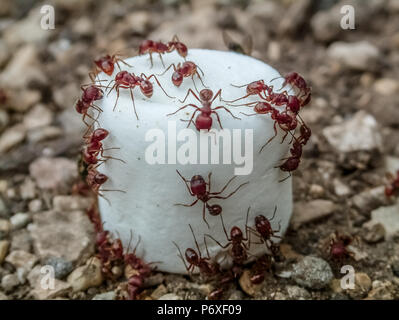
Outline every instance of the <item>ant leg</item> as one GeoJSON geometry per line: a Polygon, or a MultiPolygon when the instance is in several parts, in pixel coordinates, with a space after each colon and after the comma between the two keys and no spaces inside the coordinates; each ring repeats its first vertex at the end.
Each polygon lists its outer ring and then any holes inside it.
{"type": "Polygon", "coordinates": [[[107,95],[108,96],[113,89],[117,86],[117,83],[116,83],[114,79],[112,80],[110,80],[110,81],[106,87],[105,91],[107,91],[112,82],[115,82],[114,84],[108,92],[107,95]]]}
{"type": "Polygon", "coordinates": [[[190,229],[192,233],[196,246],[197,249],[200,257],[201,259],[201,253],[198,242],[197,241],[192,227],[190,223],[189,225],[190,229]]]}
{"type": "Polygon", "coordinates": [[[113,111],[115,111],[119,97],[119,87],[116,87],[117,96],[113,109],[113,111]]]}
{"type": "Polygon", "coordinates": [[[153,63],[152,52],[149,52],[150,57],[151,69],[153,67],[153,63]]]}
{"type": "Polygon", "coordinates": [[[137,120],[139,120],[137,112],[135,106],[134,98],[133,93],[133,89],[130,87],[129,86],[130,92],[130,93],[133,105],[135,115],[136,115],[137,120]]]}
{"type": "Polygon", "coordinates": [[[194,92],[192,89],[188,89],[187,93],[184,99],[183,100],[179,100],[179,102],[184,103],[191,92],[197,100],[202,103],[202,102],[194,92]]]}
{"type": "Polygon", "coordinates": [[[208,186],[208,190],[209,194],[211,194],[213,193],[210,193],[211,185],[211,179],[212,173],[211,171],[208,175],[208,184],[207,182],[208,186]]]}
{"type": "Polygon", "coordinates": [[[285,178],[281,180],[279,180],[279,182],[283,182],[292,176],[291,172],[289,172],[289,175],[285,178]]]}
{"type": "Polygon", "coordinates": [[[211,195],[217,195],[223,193],[224,191],[228,186],[236,177],[237,176],[233,176],[225,185],[219,192],[209,193],[211,195]]]}
{"type": "Polygon", "coordinates": [[[200,109],[198,109],[194,111],[188,123],[187,128],[188,128],[191,123],[192,121],[194,124],[193,119],[195,115],[199,110],[200,109]]]}
{"type": "Polygon", "coordinates": [[[195,205],[199,200],[200,199],[196,199],[193,203],[189,204],[183,204],[177,203],[179,204],[173,204],[176,206],[180,206],[191,207],[195,205]]]}
{"type": "Polygon", "coordinates": [[[158,79],[155,75],[156,74],[153,74],[148,77],[143,73],[140,75],[143,76],[147,79],[145,80],[150,80],[153,76],[158,85],[162,90],[165,94],[167,96],[173,99],[177,97],[173,97],[167,94],[167,93],[164,89],[160,83],[158,79]]]}
{"type": "MultiPolygon", "coordinates": [[[[223,130],[223,129],[220,118],[217,112],[215,111],[210,112],[213,113],[216,115],[217,119],[218,122],[221,129],[223,130]]],[[[216,142],[216,137],[215,140],[216,142]]]]}
{"type": "MultiPolygon", "coordinates": [[[[228,241],[231,242],[231,240],[228,236],[227,230],[226,230],[222,214],[220,215],[223,229],[224,232],[228,241]]],[[[228,245],[229,244],[226,244],[226,248],[228,245]]]]}
{"type": "Polygon", "coordinates": [[[277,206],[275,206],[274,212],[272,218],[269,219],[269,221],[273,220],[275,216],[277,210],[277,206]]]}
{"type": "Polygon", "coordinates": [[[159,76],[162,76],[163,75],[173,66],[174,71],[176,71],[176,67],[174,63],[173,63],[167,68],[166,68],[164,72],[160,74],[156,74],[159,76]]]}
{"type": "MultiPolygon", "coordinates": [[[[203,87],[208,88],[203,82],[203,81],[199,73],[198,74],[198,70],[195,74],[197,75],[200,81],[203,86],[203,87]]],[[[192,77],[192,78],[194,82],[194,74],[192,77]]],[[[202,70],[201,72],[203,73],[202,70]]]]}
{"type": "Polygon", "coordinates": [[[222,89],[219,89],[218,91],[210,102],[211,105],[219,95],[219,101],[224,101],[221,96],[222,89]]]}
{"type": "Polygon", "coordinates": [[[232,86],[237,88],[241,88],[246,86],[250,83],[248,83],[243,85],[239,85],[229,84],[232,86]]]}
{"type": "Polygon", "coordinates": [[[182,260],[185,267],[187,271],[187,272],[191,273],[190,268],[191,268],[191,264],[189,268],[186,263],[184,258],[183,257],[182,253],[179,247],[176,242],[172,241],[174,245],[175,245],[178,250],[179,253],[178,256],[182,260]]]}
{"type": "Polygon", "coordinates": [[[257,113],[249,114],[241,112],[239,113],[247,116],[254,116],[259,114],[257,113]]]}
{"type": "Polygon", "coordinates": [[[224,106],[218,106],[212,110],[222,109],[229,113],[234,119],[242,120],[241,119],[241,118],[234,116],[233,113],[224,106]]]}
{"type": "MultiPolygon", "coordinates": [[[[246,98],[252,95],[252,93],[250,94],[246,94],[245,96],[238,98],[234,100],[229,101],[223,100],[228,103],[232,103],[246,98]]],[[[239,106],[241,106],[240,104],[239,106]]]]}
{"type": "Polygon", "coordinates": [[[191,106],[197,109],[198,110],[199,110],[201,109],[197,106],[193,104],[188,104],[184,106],[179,108],[179,109],[172,113],[167,114],[167,116],[169,116],[175,114],[181,110],[187,108],[185,107],[191,106]]]}
{"type": "Polygon", "coordinates": [[[194,76],[191,76],[191,80],[193,81],[194,88],[196,92],[197,90],[198,95],[199,93],[196,83],[195,85],[194,76]]]}
{"type": "Polygon", "coordinates": [[[275,121],[274,125],[274,129],[275,135],[268,140],[261,148],[259,152],[260,154],[266,145],[268,145],[277,135],[277,130],[276,126],[277,122],[275,121]]]}
{"type": "Polygon", "coordinates": [[[129,64],[125,61],[122,59],[117,59],[117,63],[120,70],[121,69],[118,63],[118,61],[122,62],[122,63],[131,68],[133,67],[133,66],[129,64]]]}
{"type": "Polygon", "coordinates": [[[216,199],[226,199],[230,197],[236,193],[242,186],[249,184],[249,182],[246,182],[242,184],[236,189],[228,195],[226,196],[214,196],[210,197],[211,199],[215,198],[216,199]]]}
{"type": "Polygon", "coordinates": [[[178,170],[176,170],[176,171],[180,177],[181,177],[185,184],[187,188],[187,189],[191,196],[195,196],[192,192],[188,184],[188,181],[182,176],[178,170]]]}
{"type": "Polygon", "coordinates": [[[210,228],[210,226],[206,219],[206,212],[205,210],[206,206],[205,201],[203,205],[203,210],[202,214],[203,220],[207,226],[208,228],[209,230],[210,228]]]}
{"type": "Polygon", "coordinates": [[[101,149],[100,153],[102,158],[107,160],[109,159],[121,161],[122,163],[126,163],[124,160],[110,156],[106,156],[102,154],[103,152],[101,149]]]}
{"type": "Polygon", "coordinates": [[[217,240],[212,236],[209,234],[205,234],[204,237],[208,237],[214,241],[216,243],[223,249],[226,249],[230,244],[230,242],[229,242],[224,246],[217,240]]]}
{"type": "Polygon", "coordinates": [[[204,237],[204,242],[207,254],[208,261],[209,260],[211,260],[210,254],[208,248],[205,236],[204,237]]]}
{"type": "Polygon", "coordinates": [[[281,144],[284,142],[288,134],[288,131],[286,131],[282,139],[281,144]]]}
{"type": "Polygon", "coordinates": [[[164,68],[165,68],[165,66],[161,53],[157,53],[159,54],[159,57],[161,61],[164,68]]]}
{"type": "Polygon", "coordinates": [[[246,231],[246,235],[245,238],[242,239],[246,241],[247,239],[248,241],[248,223],[250,208],[250,206],[249,206],[247,211],[246,220],[245,227],[246,231]]]}
{"type": "Polygon", "coordinates": [[[123,190],[113,189],[102,189],[98,191],[105,192],[103,191],[108,192],[120,192],[125,193],[127,192],[123,190]]]}

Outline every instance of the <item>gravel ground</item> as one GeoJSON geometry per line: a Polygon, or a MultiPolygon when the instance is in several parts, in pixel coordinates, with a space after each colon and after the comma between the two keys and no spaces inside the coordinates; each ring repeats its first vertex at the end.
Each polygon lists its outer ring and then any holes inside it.
{"type": "MultiPolygon", "coordinates": [[[[397,114],[399,98],[399,4],[397,0],[344,1],[328,0],[268,0],[248,1],[242,0],[192,1],[166,0],[161,1],[125,0],[114,2],[87,0],[20,1],[2,0],[0,13],[0,299],[114,299],[123,295],[126,282],[124,275],[113,280],[104,279],[95,253],[94,230],[85,212],[91,200],[71,192],[78,178],[77,162],[83,129],[80,119],[72,107],[80,92],[80,84],[89,82],[87,75],[92,65],[92,59],[106,52],[122,52],[128,56],[134,55],[141,41],[147,38],[167,41],[175,34],[189,46],[225,50],[221,34],[221,29],[227,29],[230,35],[240,41],[247,35],[252,35],[254,46],[252,55],[267,62],[283,73],[295,70],[311,83],[314,101],[301,114],[314,133],[305,149],[300,169],[293,174],[295,207],[291,225],[281,245],[284,261],[277,264],[261,285],[251,285],[247,272],[225,292],[225,298],[234,299],[399,299],[399,204],[395,198],[387,199],[384,194],[387,172],[394,173],[399,167],[399,118],[397,114]],[[345,261],[334,262],[329,260],[327,246],[335,231],[352,237],[351,256],[345,261]],[[338,10],[345,4],[353,4],[356,15],[356,30],[344,30],[338,25],[342,15],[338,10]],[[55,29],[43,31],[40,27],[41,6],[49,3],[55,6],[55,29]],[[340,268],[343,264],[352,265],[356,273],[354,290],[342,289],[340,268]],[[54,266],[56,280],[54,290],[44,290],[40,284],[44,264],[54,266]]],[[[189,279],[181,276],[155,273],[148,279],[141,299],[204,299],[214,287],[198,278],[189,279]]],[[[125,271],[116,267],[115,274],[121,275],[125,271]]]]}

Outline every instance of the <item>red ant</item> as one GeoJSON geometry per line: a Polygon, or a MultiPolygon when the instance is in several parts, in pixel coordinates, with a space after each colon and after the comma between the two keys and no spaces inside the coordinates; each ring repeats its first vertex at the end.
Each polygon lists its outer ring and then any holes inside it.
{"type": "Polygon", "coordinates": [[[281,237],[274,234],[280,232],[281,227],[279,224],[279,228],[277,230],[273,230],[270,221],[274,219],[277,209],[277,205],[274,210],[273,216],[269,219],[267,218],[263,215],[257,215],[255,218],[255,229],[248,226],[247,227],[248,230],[256,235],[261,238],[262,242],[264,242],[269,249],[273,237],[281,239],[281,237]]]}
{"type": "Polygon", "coordinates": [[[198,70],[200,70],[203,76],[205,76],[203,72],[195,63],[190,61],[187,61],[183,63],[184,64],[178,63],[176,67],[176,65],[172,63],[163,73],[158,76],[161,76],[167,72],[172,66],[174,70],[174,71],[171,78],[173,83],[176,87],[180,87],[183,81],[184,77],[191,77],[192,80],[195,87],[194,76],[197,75],[201,82],[204,87],[206,87],[203,82],[198,70]]]}
{"type": "Polygon", "coordinates": [[[163,65],[165,67],[162,57],[162,54],[168,53],[176,50],[180,56],[184,58],[187,56],[188,50],[186,45],[179,41],[178,37],[175,35],[169,43],[165,44],[159,41],[144,40],[139,47],[139,56],[148,53],[150,54],[151,68],[153,65],[152,54],[157,52],[163,65]]]}
{"type": "Polygon", "coordinates": [[[102,153],[106,150],[116,149],[118,148],[113,148],[103,149],[101,140],[102,141],[108,136],[109,132],[103,128],[99,128],[95,130],[89,135],[85,135],[84,138],[86,138],[88,144],[85,147],[83,151],[83,159],[85,163],[94,165],[100,161],[101,162],[107,161],[105,160],[110,159],[118,160],[124,163],[126,162],[121,159],[115,158],[110,156],[106,156],[102,153]],[[96,157],[101,154],[102,159],[100,160],[96,157]]]}
{"type": "Polygon", "coordinates": [[[89,124],[85,122],[85,118],[87,117],[93,120],[94,121],[98,121],[95,119],[90,115],[88,113],[89,108],[93,108],[99,112],[103,111],[98,107],[94,105],[94,102],[103,98],[103,91],[100,89],[95,85],[83,85],[82,84],[81,89],[83,91],[81,99],[78,100],[75,105],[75,108],[78,113],[83,115],[82,121],[89,127],[91,126],[89,124]]]}
{"type": "Polygon", "coordinates": [[[353,238],[347,235],[345,235],[341,234],[336,231],[333,235],[330,240],[330,242],[328,245],[328,250],[329,258],[333,260],[339,261],[343,261],[345,259],[353,256],[353,252],[347,249],[347,245],[348,246],[353,242],[353,238]]]}
{"type": "Polygon", "coordinates": [[[209,237],[219,245],[223,250],[231,246],[231,254],[233,261],[233,263],[239,265],[243,265],[246,260],[247,260],[248,256],[247,250],[249,249],[244,241],[248,241],[248,233],[247,228],[249,208],[248,207],[247,218],[245,228],[246,232],[246,236],[244,237],[243,233],[239,227],[235,226],[232,227],[230,233],[230,237],[229,237],[226,229],[224,223],[222,215],[220,215],[224,232],[228,241],[224,246],[217,240],[212,236],[208,234],[205,234],[205,237],[209,237]]]}
{"type": "Polygon", "coordinates": [[[390,180],[389,185],[385,186],[385,194],[388,198],[398,193],[399,189],[399,169],[396,173],[396,176],[394,176],[390,173],[387,174],[388,179],[390,180]]]}
{"type": "Polygon", "coordinates": [[[102,272],[107,276],[112,277],[112,269],[115,265],[119,265],[123,264],[123,247],[122,243],[120,239],[112,239],[108,231],[102,231],[97,233],[96,242],[99,254],[98,253],[102,266],[102,272]]]}
{"type": "Polygon", "coordinates": [[[198,201],[203,201],[203,211],[202,213],[204,222],[207,224],[208,228],[210,227],[205,217],[205,207],[212,216],[221,215],[222,211],[222,207],[218,204],[210,205],[207,203],[212,199],[226,199],[230,197],[236,193],[241,187],[249,183],[250,182],[246,182],[237,187],[233,192],[226,196],[220,196],[218,195],[224,192],[224,191],[233,180],[236,176],[232,177],[226,184],[219,192],[210,192],[211,186],[211,177],[212,173],[208,173],[208,184],[201,175],[196,175],[191,178],[191,180],[188,180],[182,176],[178,170],[175,170],[184,182],[190,195],[198,198],[191,204],[175,204],[181,206],[190,207],[194,206],[198,201]]]}
{"type": "Polygon", "coordinates": [[[302,144],[295,138],[294,137],[295,140],[290,151],[290,156],[287,158],[282,160],[285,160],[285,162],[279,166],[276,167],[281,170],[289,173],[289,175],[285,178],[278,182],[282,182],[291,177],[291,172],[297,169],[300,163],[300,159],[302,154],[302,144]]]}
{"type": "Polygon", "coordinates": [[[115,88],[117,94],[117,98],[113,110],[116,108],[119,97],[119,89],[122,88],[129,89],[130,91],[132,101],[134,110],[137,120],[139,119],[136,110],[134,101],[133,90],[136,86],[139,86],[142,93],[144,95],[148,98],[151,98],[153,94],[153,84],[149,80],[153,77],[159,86],[166,95],[170,98],[175,98],[168,95],[161,85],[157,77],[153,74],[147,77],[143,72],[140,76],[136,76],[134,73],[130,73],[126,71],[119,71],[116,75],[114,80],[111,80],[108,86],[113,82],[114,84],[109,91],[108,94],[115,88]]]}
{"type": "Polygon", "coordinates": [[[195,243],[197,249],[197,253],[193,248],[187,248],[185,252],[185,258],[184,260],[183,255],[178,245],[174,242],[173,242],[179,252],[179,256],[183,262],[186,269],[191,275],[194,270],[196,266],[199,270],[201,275],[208,277],[216,275],[220,272],[220,268],[218,264],[210,262],[211,258],[207,247],[205,237],[204,239],[207,255],[207,257],[203,258],[197,241],[192,227],[189,223],[190,229],[193,235],[195,243]],[[185,259],[189,265],[186,264],[185,259]]]}
{"type": "Polygon", "coordinates": [[[201,103],[202,107],[199,107],[193,104],[187,104],[180,108],[174,112],[167,115],[168,116],[175,114],[183,109],[190,106],[196,109],[193,113],[188,123],[187,128],[193,120],[195,114],[199,111],[200,113],[195,120],[195,125],[198,131],[202,129],[209,130],[212,126],[213,118],[212,120],[211,114],[215,114],[221,129],[223,129],[218,113],[214,110],[223,109],[226,111],[235,119],[240,119],[232,114],[225,106],[218,106],[214,108],[210,108],[213,102],[219,95],[219,100],[222,101],[221,96],[221,88],[214,96],[212,90],[208,89],[202,89],[199,94],[199,98],[191,89],[188,89],[185,99],[179,102],[184,103],[189,95],[190,93],[201,103]]]}
{"type": "Polygon", "coordinates": [[[114,55],[106,55],[98,59],[94,60],[94,63],[96,67],[96,69],[95,73],[97,74],[102,71],[108,75],[109,76],[113,75],[115,63],[118,67],[120,71],[121,69],[119,62],[121,62],[129,67],[133,67],[127,63],[123,60],[118,57],[120,56],[116,54],[114,55]]]}
{"type": "Polygon", "coordinates": [[[137,272],[128,279],[127,289],[130,300],[136,300],[143,289],[145,279],[150,275],[152,271],[151,267],[151,263],[146,263],[140,258],[136,254],[136,250],[140,242],[140,237],[132,253],[129,253],[130,244],[132,237],[131,233],[131,237],[127,251],[124,257],[125,264],[129,266],[137,272]]]}

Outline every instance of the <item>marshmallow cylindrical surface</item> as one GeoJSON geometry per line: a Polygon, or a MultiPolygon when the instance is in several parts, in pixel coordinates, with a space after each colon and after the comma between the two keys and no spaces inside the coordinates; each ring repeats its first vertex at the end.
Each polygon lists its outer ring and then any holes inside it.
{"type": "MultiPolygon", "coordinates": [[[[197,249],[188,224],[192,226],[203,256],[206,256],[203,234],[210,234],[224,245],[227,241],[219,216],[212,216],[206,209],[206,218],[209,228],[202,218],[203,202],[199,201],[191,207],[175,205],[179,203],[190,204],[197,198],[190,194],[185,184],[176,171],[177,170],[188,180],[199,174],[208,182],[208,176],[211,172],[211,192],[219,192],[231,178],[236,176],[220,196],[227,196],[242,184],[248,182],[228,199],[210,199],[209,205],[218,204],[222,207],[222,213],[227,232],[234,226],[238,226],[244,233],[247,210],[251,206],[248,225],[253,226],[255,216],[261,214],[271,219],[276,206],[278,211],[271,222],[274,230],[281,224],[280,235],[286,231],[292,211],[292,178],[279,182],[289,175],[276,168],[288,154],[290,135],[281,143],[284,132],[277,127],[277,136],[259,153],[260,149],[275,133],[273,120],[267,115],[248,116],[241,113],[254,114],[253,106],[231,106],[217,97],[211,107],[224,106],[240,119],[234,119],[223,107],[216,110],[224,129],[221,133],[216,114],[212,114],[213,123],[211,132],[200,133],[192,123],[187,127],[188,121],[196,109],[190,106],[173,115],[168,115],[189,102],[201,108],[201,104],[191,93],[184,104],[180,102],[191,87],[196,93],[192,78],[184,78],[181,87],[174,86],[171,80],[173,66],[164,75],[158,76],[165,70],[158,56],[154,54],[154,66],[151,68],[148,54],[125,60],[132,68],[120,63],[121,68],[135,74],[156,75],[165,91],[175,99],[167,97],[153,79],[149,79],[154,85],[154,95],[147,99],[136,86],[133,90],[134,100],[139,120],[135,116],[129,89],[121,88],[115,111],[113,110],[117,96],[116,90],[106,91],[103,98],[96,104],[103,110],[98,117],[99,126],[109,131],[109,136],[103,141],[104,149],[116,147],[103,153],[126,162],[111,159],[99,166],[98,170],[108,176],[108,180],[100,189],[125,191],[104,191],[99,199],[99,209],[105,228],[120,237],[125,246],[129,245],[130,233],[134,234],[131,249],[140,238],[137,254],[148,262],[155,262],[158,270],[176,273],[187,273],[173,241],[179,246],[183,253],[188,248],[197,249]]],[[[236,53],[207,50],[191,49],[185,60],[195,62],[204,73],[201,77],[205,86],[215,93],[220,89],[223,100],[233,100],[246,95],[246,86],[239,88],[231,85],[244,85],[256,80],[262,79],[277,90],[282,86],[283,80],[275,69],[256,59],[236,53]]],[[[223,249],[210,238],[206,242],[211,256],[224,265],[231,262],[227,249],[223,249]]],[[[175,52],[162,55],[165,66],[185,61],[175,52]]],[[[250,252],[255,255],[265,250],[265,245],[251,245],[250,252]]],[[[233,103],[246,103],[261,100],[257,95],[233,103]]],[[[101,80],[112,80],[119,70],[116,66],[113,76],[99,75],[101,80]]],[[[193,76],[198,91],[204,88],[197,76],[193,76]]],[[[257,242],[256,237],[252,236],[253,241],[257,242]]]]}

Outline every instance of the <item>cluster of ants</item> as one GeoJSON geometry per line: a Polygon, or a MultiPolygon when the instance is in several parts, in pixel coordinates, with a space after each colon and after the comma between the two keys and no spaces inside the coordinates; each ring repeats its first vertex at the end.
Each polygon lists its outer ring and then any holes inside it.
{"type": "Polygon", "coordinates": [[[230,284],[242,274],[244,265],[250,257],[255,257],[249,252],[251,244],[265,244],[267,250],[272,255],[265,255],[258,257],[251,270],[250,281],[254,284],[259,284],[264,281],[266,273],[271,271],[273,266],[273,261],[279,262],[283,260],[278,246],[272,239],[281,237],[276,234],[281,230],[273,230],[270,221],[274,218],[277,208],[276,206],[273,216],[269,219],[262,215],[257,215],[254,220],[254,227],[248,227],[248,221],[250,208],[248,208],[245,227],[245,237],[243,231],[237,226],[233,226],[228,234],[227,231],[221,214],[220,214],[223,230],[227,240],[225,244],[221,243],[209,234],[205,234],[203,239],[206,250],[206,256],[203,256],[191,225],[189,225],[197,249],[187,248],[183,256],[181,249],[175,242],[173,242],[178,251],[178,255],[183,262],[187,271],[191,275],[196,267],[201,277],[208,281],[215,281],[217,288],[208,295],[208,299],[221,299],[224,293],[230,284]],[[210,255],[207,244],[206,238],[210,239],[224,249],[228,249],[232,260],[232,267],[224,271],[218,262],[213,260],[210,255]],[[251,241],[251,234],[258,238],[258,242],[251,241]]]}
{"type": "MultiPolygon", "coordinates": [[[[311,89],[300,75],[294,72],[286,75],[280,90],[289,86],[291,88],[280,93],[274,92],[273,87],[265,84],[264,80],[258,80],[248,84],[234,87],[246,87],[246,95],[231,101],[222,100],[222,88],[215,93],[204,85],[202,78],[205,74],[195,62],[185,60],[188,53],[187,46],[174,36],[171,41],[164,43],[160,41],[145,40],[139,47],[139,55],[149,54],[151,65],[153,67],[153,53],[158,55],[166,71],[157,75],[136,74],[121,69],[120,63],[132,67],[117,55],[106,55],[94,61],[94,69],[89,75],[92,83],[81,86],[82,96],[76,103],[75,108],[88,128],[84,136],[85,145],[82,152],[83,174],[85,182],[96,195],[103,196],[103,191],[120,191],[101,188],[109,178],[97,170],[100,165],[111,159],[125,161],[104,154],[105,151],[118,148],[103,148],[103,140],[108,137],[109,131],[101,127],[97,119],[103,110],[95,103],[115,90],[116,98],[113,110],[116,108],[121,89],[129,89],[135,116],[139,120],[135,104],[133,91],[137,86],[145,97],[151,98],[154,91],[153,79],[166,96],[173,99],[163,88],[158,78],[173,68],[171,81],[174,86],[180,87],[185,78],[191,78],[195,90],[188,89],[185,98],[179,101],[183,104],[191,94],[199,103],[199,106],[192,103],[186,104],[166,116],[171,116],[189,107],[194,108],[187,126],[194,125],[197,130],[208,130],[212,129],[214,114],[221,129],[223,128],[218,112],[223,109],[235,119],[239,119],[224,105],[213,106],[216,99],[232,107],[237,106],[253,107],[254,114],[242,113],[247,116],[270,114],[274,124],[274,136],[269,139],[260,151],[277,136],[277,126],[285,132],[281,144],[289,134],[293,141],[289,156],[278,168],[290,174],[299,166],[303,146],[310,140],[311,132],[299,115],[299,111],[311,101],[311,89]],[[162,56],[175,50],[185,61],[166,68],[162,56]],[[103,72],[110,77],[114,74],[116,65],[119,70],[106,86],[101,84],[102,80],[98,79],[98,75],[103,72]],[[251,96],[258,96],[260,101],[237,105],[233,103],[251,96]],[[204,89],[198,91],[194,80],[195,76],[199,79],[204,89]],[[299,125],[299,137],[292,134],[299,125]],[[91,125],[86,121],[87,117],[92,121],[91,125]]],[[[189,207],[193,206],[199,201],[203,202],[202,213],[204,222],[209,226],[206,220],[206,211],[213,216],[220,216],[227,243],[223,245],[208,234],[204,235],[207,256],[203,258],[191,224],[190,228],[194,238],[197,250],[188,247],[185,252],[185,259],[176,243],[179,254],[190,274],[197,267],[202,277],[216,280],[220,286],[208,297],[212,299],[220,298],[229,284],[242,273],[243,265],[251,255],[249,251],[252,241],[251,234],[257,237],[260,243],[264,243],[271,254],[258,258],[252,268],[251,282],[255,284],[263,282],[266,272],[272,270],[272,262],[282,260],[279,247],[272,239],[281,237],[276,235],[281,229],[273,230],[270,223],[276,213],[276,209],[271,220],[262,215],[256,216],[254,227],[248,227],[249,208],[244,232],[237,226],[232,227],[229,236],[223,222],[222,207],[218,204],[209,205],[210,199],[226,199],[232,196],[248,182],[242,184],[226,196],[222,195],[234,177],[218,192],[210,192],[210,173],[207,183],[201,175],[195,175],[189,181],[177,172],[184,182],[191,196],[196,197],[192,204],[176,204],[189,207]],[[225,249],[229,248],[234,266],[229,270],[222,270],[221,265],[211,260],[205,239],[210,239],[225,249]]],[[[136,271],[135,275],[128,279],[128,291],[130,299],[137,299],[142,289],[145,278],[151,273],[151,267],[136,256],[136,247],[132,253],[124,253],[121,239],[114,239],[109,232],[103,230],[99,215],[93,210],[89,212],[89,217],[96,226],[98,255],[101,261],[104,274],[113,277],[112,269],[116,266],[129,265],[136,271]]]]}

